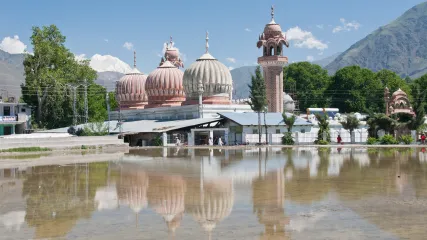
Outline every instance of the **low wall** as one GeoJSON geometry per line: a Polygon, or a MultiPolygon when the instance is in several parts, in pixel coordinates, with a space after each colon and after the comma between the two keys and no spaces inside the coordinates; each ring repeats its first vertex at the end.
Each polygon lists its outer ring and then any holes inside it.
{"type": "Polygon", "coordinates": [[[0,149],[18,148],[25,147],[34,147],[57,148],[71,148],[81,146],[83,145],[88,146],[103,146],[108,145],[125,146],[129,145],[122,140],[124,139],[120,139],[116,136],[102,136],[98,137],[67,137],[45,138],[6,138],[0,139],[0,149]]]}

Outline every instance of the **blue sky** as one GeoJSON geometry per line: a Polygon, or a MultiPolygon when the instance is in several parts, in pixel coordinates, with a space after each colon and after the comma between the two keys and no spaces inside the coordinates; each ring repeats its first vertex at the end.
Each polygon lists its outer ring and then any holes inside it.
{"type": "Polygon", "coordinates": [[[133,61],[132,51],[122,47],[126,41],[132,43],[138,55],[138,67],[141,71],[150,72],[157,66],[160,60],[158,56],[169,36],[173,36],[175,46],[180,49],[187,67],[204,53],[205,35],[207,29],[210,34],[210,53],[228,66],[234,68],[246,65],[254,65],[261,52],[255,45],[266,23],[270,22],[270,5],[275,4],[275,19],[282,27],[283,32],[293,28],[292,35],[291,47],[285,51],[290,61],[302,61],[308,58],[318,60],[344,50],[376,29],[392,21],[413,6],[424,1],[418,0],[300,0],[296,1],[280,0],[225,0],[205,1],[201,0],[161,1],[135,0],[109,1],[89,0],[57,1],[50,0],[36,1],[17,0],[2,2],[0,41],[4,38],[18,35],[20,40],[31,50],[30,38],[32,26],[56,24],[67,38],[66,46],[75,54],[85,54],[88,58],[95,54],[116,56],[130,65],[133,61]],[[340,26],[340,31],[333,32],[333,29],[340,26]]]}

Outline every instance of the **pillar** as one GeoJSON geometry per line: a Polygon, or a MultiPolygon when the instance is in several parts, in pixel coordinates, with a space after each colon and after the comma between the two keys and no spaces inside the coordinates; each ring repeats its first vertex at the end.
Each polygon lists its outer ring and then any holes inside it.
{"type": "Polygon", "coordinates": [[[213,130],[210,130],[209,132],[209,136],[212,140],[212,144],[211,147],[213,144],[213,130]]]}
{"type": "Polygon", "coordinates": [[[163,132],[162,135],[163,146],[167,146],[167,133],[165,132],[163,132]]]}
{"type": "Polygon", "coordinates": [[[299,132],[295,132],[295,144],[298,145],[299,143],[299,132]]]}
{"type": "Polygon", "coordinates": [[[188,133],[187,132],[188,146],[194,146],[194,131],[192,131],[188,133]]]}

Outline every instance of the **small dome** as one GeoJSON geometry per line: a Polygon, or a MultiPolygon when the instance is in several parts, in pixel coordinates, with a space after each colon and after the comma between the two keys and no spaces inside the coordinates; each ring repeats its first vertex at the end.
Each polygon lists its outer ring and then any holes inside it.
{"type": "Polygon", "coordinates": [[[282,34],[282,30],[280,25],[274,22],[274,20],[273,20],[265,26],[264,30],[264,34],[267,35],[277,35],[282,34]]]}
{"type": "Polygon", "coordinates": [[[395,96],[402,95],[407,96],[407,95],[404,91],[399,88],[399,89],[392,94],[392,97],[397,97],[395,96]]]}
{"type": "Polygon", "coordinates": [[[233,84],[232,77],[229,69],[222,63],[215,59],[208,51],[209,47],[208,40],[209,42],[208,31],[206,34],[206,53],[204,54],[185,70],[183,79],[183,83],[187,98],[186,104],[193,104],[201,92],[203,93],[203,104],[231,104],[233,84]]]}
{"type": "Polygon", "coordinates": [[[147,75],[143,74],[136,67],[130,72],[128,73],[119,80],[116,87],[116,94],[117,100],[121,102],[122,108],[142,108],[147,102],[147,96],[145,90],[145,84],[147,79],[147,75]]]}
{"type": "Polygon", "coordinates": [[[149,74],[146,81],[145,88],[148,98],[148,103],[150,107],[163,106],[180,105],[185,99],[185,95],[183,85],[183,72],[173,65],[169,61],[165,61],[162,65],[149,74]]]}
{"type": "Polygon", "coordinates": [[[166,54],[168,60],[170,61],[177,60],[179,57],[179,50],[177,48],[171,47],[173,48],[168,48],[165,53],[165,56],[166,54]]]}

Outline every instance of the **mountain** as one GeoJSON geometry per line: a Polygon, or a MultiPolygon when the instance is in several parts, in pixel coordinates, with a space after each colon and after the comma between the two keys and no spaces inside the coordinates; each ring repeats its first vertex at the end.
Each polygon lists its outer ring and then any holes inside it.
{"type": "Polygon", "coordinates": [[[126,73],[132,71],[132,69],[129,65],[118,58],[110,55],[104,55],[94,54],[90,60],[90,65],[95,71],[100,72],[117,72],[125,74],[126,73]]]}
{"type": "Polygon", "coordinates": [[[313,61],[312,63],[315,64],[319,65],[323,68],[325,67],[336,59],[341,53],[341,52],[337,53],[336,53],[328,57],[324,58],[320,60],[313,61]]]}
{"type": "Polygon", "coordinates": [[[385,26],[381,27],[363,39],[354,44],[347,50],[340,55],[325,68],[332,74],[342,67],[353,65],[358,65],[364,68],[368,68],[374,71],[378,71],[382,69],[387,69],[395,72],[404,77],[408,76],[412,78],[415,78],[427,73],[427,1],[410,9],[397,19],[385,26]]]}
{"type": "Polygon", "coordinates": [[[19,98],[21,94],[20,84],[24,82],[24,68],[23,66],[24,54],[10,54],[4,51],[0,50],[0,95],[6,96],[6,92],[8,96],[13,96],[19,98]]]}
{"type": "Polygon", "coordinates": [[[116,81],[120,80],[121,77],[125,75],[124,74],[119,72],[106,71],[108,72],[98,72],[98,77],[95,81],[95,83],[96,83],[107,88],[107,91],[114,91],[115,89],[115,87],[116,81]]]}

